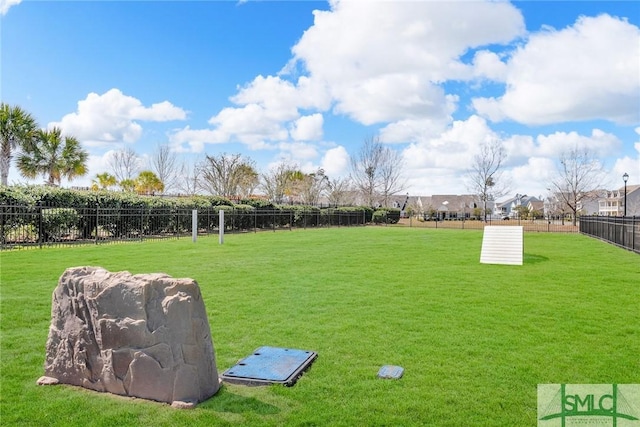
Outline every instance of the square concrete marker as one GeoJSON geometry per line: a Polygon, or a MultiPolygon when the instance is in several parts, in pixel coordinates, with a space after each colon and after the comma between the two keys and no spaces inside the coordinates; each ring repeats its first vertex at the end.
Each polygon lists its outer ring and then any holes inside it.
{"type": "Polygon", "coordinates": [[[256,385],[282,384],[288,386],[293,386],[297,380],[310,366],[317,357],[317,353],[310,351],[264,346],[255,350],[253,354],[241,360],[222,374],[221,379],[229,383],[258,386],[256,385]]]}
{"type": "Polygon", "coordinates": [[[481,253],[480,263],[492,264],[523,265],[523,226],[485,226],[484,230],[481,253]]]}
{"type": "Polygon", "coordinates": [[[405,369],[399,366],[389,365],[385,365],[380,368],[378,374],[378,378],[389,379],[398,379],[402,377],[405,369]]]}

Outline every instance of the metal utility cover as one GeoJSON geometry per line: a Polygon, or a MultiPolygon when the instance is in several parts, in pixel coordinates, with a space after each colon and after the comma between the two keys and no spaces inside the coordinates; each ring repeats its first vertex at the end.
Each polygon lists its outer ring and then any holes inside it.
{"type": "Polygon", "coordinates": [[[316,352],[301,350],[264,346],[255,350],[252,354],[241,360],[235,365],[224,372],[221,377],[222,380],[231,383],[249,385],[258,385],[281,384],[292,387],[305,370],[309,368],[317,356],[316,352]]]}

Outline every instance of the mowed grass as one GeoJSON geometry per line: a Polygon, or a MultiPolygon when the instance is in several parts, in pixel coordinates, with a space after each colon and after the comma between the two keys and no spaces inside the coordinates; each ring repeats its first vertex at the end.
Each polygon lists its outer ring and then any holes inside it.
{"type": "Polygon", "coordinates": [[[1,254],[1,330],[0,424],[39,426],[208,426],[216,425],[313,426],[405,426],[416,425],[455,426],[536,426],[536,386],[541,383],[640,383],[640,256],[578,234],[525,234],[524,266],[486,265],[479,263],[482,231],[366,227],[229,235],[221,246],[216,237],[135,243],[7,252],[1,254]],[[51,306],[51,294],[65,268],[84,265],[102,266],[112,271],[128,270],[133,273],[164,272],[175,277],[192,277],[200,284],[207,309],[220,373],[262,345],[317,351],[319,357],[294,387],[223,385],[218,394],[192,410],[175,410],[164,404],[97,393],[70,386],[36,386],[36,379],[42,375],[51,306]],[[400,381],[375,378],[380,367],[386,364],[401,365],[406,371],[400,381]]]}

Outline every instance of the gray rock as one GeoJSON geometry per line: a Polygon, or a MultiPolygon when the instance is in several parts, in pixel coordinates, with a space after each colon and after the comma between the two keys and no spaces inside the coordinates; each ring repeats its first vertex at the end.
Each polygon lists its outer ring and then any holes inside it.
{"type": "Polygon", "coordinates": [[[192,279],[176,279],[164,274],[144,274],[132,275],[127,272],[111,273],[99,267],[78,267],[67,269],[61,277],[52,297],[52,316],[46,348],[45,376],[37,381],[42,385],[61,383],[70,384],[98,391],[171,403],[176,402],[175,407],[182,408],[191,406],[214,395],[220,387],[209,324],[198,284],[192,279]]]}

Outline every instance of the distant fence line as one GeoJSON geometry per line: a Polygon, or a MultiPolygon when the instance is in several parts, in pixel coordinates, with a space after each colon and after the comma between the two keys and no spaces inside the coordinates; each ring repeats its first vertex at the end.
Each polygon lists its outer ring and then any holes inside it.
{"type": "MultiPolygon", "coordinates": [[[[76,244],[93,244],[151,239],[174,238],[192,235],[192,209],[180,208],[104,208],[99,206],[76,208],[67,208],[43,206],[20,206],[0,205],[0,250],[24,247],[58,246],[76,244]]],[[[219,211],[224,209],[224,232],[237,232],[289,230],[295,228],[308,228],[342,226],[361,226],[367,223],[366,213],[360,210],[348,211],[341,209],[259,209],[251,210],[226,207],[197,208],[197,235],[218,234],[220,229],[219,211]]]]}
{"type": "Polygon", "coordinates": [[[481,230],[487,225],[494,226],[522,226],[524,232],[574,233],[578,233],[579,229],[578,225],[573,225],[571,220],[563,220],[559,219],[555,220],[541,219],[523,219],[513,218],[506,220],[492,218],[488,218],[486,223],[482,220],[468,219],[436,220],[424,220],[421,218],[412,217],[410,218],[402,218],[398,224],[404,226],[422,228],[431,228],[481,230]]]}
{"type": "Polygon", "coordinates": [[[622,247],[640,254],[640,217],[617,217],[595,216],[583,216],[580,220],[580,232],[587,235],[597,238],[622,247]]]}
{"type": "MultiPolygon", "coordinates": [[[[36,247],[81,244],[97,244],[121,241],[138,241],[148,239],[178,238],[192,235],[192,208],[104,208],[99,206],[76,208],[52,207],[48,206],[0,205],[0,250],[24,247],[36,247]]],[[[300,228],[363,226],[371,223],[424,228],[467,229],[481,229],[488,225],[521,225],[525,232],[580,232],[640,253],[640,217],[616,217],[582,216],[578,225],[572,225],[570,221],[552,220],[493,220],[486,223],[478,220],[452,220],[428,221],[415,218],[373,218],[362,210],[346,211],[342,209],[258,209],[251,210],[226,207],[197,208],[197,235],[218,234],[220,229],[219,210],[225,210],[224,227],[225,232],[247,232],[289,230],[300,228]]]]}

